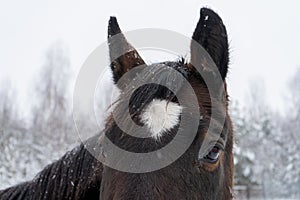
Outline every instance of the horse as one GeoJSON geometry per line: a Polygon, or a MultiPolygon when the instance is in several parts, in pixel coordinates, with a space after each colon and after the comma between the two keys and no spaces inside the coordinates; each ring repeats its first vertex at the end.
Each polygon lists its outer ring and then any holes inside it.
{"type": "Polygon", "coordinates": [[[200,18],[193,33],[190,47],[191,57],[189,63],[184,59],[151,64],[147,65],[138,52],[127,40],[121,30],[115,16],[110,18],[108,28],[108,44],[111,63],[110,65],[114,82],[121,91],[118,100],[114,103],[113,110],[107,119],[103,132],[91,138],[44,169],[31,181],[0,191],[0,199],[119,199],[123,200],[140,199],[233,199],[233,128],[228,109],[229,99],[226,87],[226,78],[229,62],[229,48],[227,32],[222,20],[219,15],[209,8],[200,8],[200,18]],[[139,155],[149,155],[153,152],[158,152],[153,157],[141,158],[138,164],[134,160],[111,153],[108,149],[104,150],[103,145],[108,141],[122,150],[139,155]],[[173,152],[159,151],[167,146],[172,146],[173,152]],[[134,87],[136,78],[145,83],[134,87]],[[94,149],[96,153],[92,153],[87,149],[94,149]],[[134,130],[140,130],[138,135],[134,130]],[[187,143],[183,146],[180,142],[187,143]]]}

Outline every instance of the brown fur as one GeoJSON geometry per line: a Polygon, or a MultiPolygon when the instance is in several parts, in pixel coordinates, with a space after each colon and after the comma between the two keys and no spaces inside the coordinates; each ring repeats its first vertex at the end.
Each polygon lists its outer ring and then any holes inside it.
{"type": "MultiPolygon", "coordinates": [[[[197,134],[192,144],[184,154],[173,163],[162,169],[147,173],[127,173],[118,171],[108,167],[104,167],[101,189],[100,199],[119,199],[123,200],[132,199],[222,199],[232,199],[233,171],[233,157],[232,153],[233,145],[233,135],[232,124],[228,112],[228,95],[226,89],[225,79],[227,72],[229,59],[227,35],[225,27],[220,17],[212,11],[205,8],[201,10],[201,16],[193,36],[194,41],[202,45],[210,55],[216,64],[224,84],[215,83],[212,91],[208,89],[205,81],[191,63],[187,64],[180,62],[165,62],[165,64],[177,70],[188,72],[184,74],[197,95],[198,103],[198,108],[191,109],[199,109],[204,118],[200,122],[197,134]],[[204,139],[207,135],[208,126],[211,120],[218,125],[223,127],[220,137],[224,139],[225,143],[224,151],[221,151],[218,162],[210,163],[202,159],[198,159],[198,152],[204,139]],[[219,124],[219,119],[211,119],[212,100],[218,113],[226,112],[225,124],[219,124]],[[220,92],[220,87],[225,87],[225,93],[220,92]],[[204,19],[208,16],[208,21],[204,19]]],[[[136,138],[125,133],[115,124],[114,120],[111,116],[107,123],[106,136],[116,145],[128,151],[139,152],[146,152],[155,150],[164,146],[169,143],[177,132],[177,127],[173,129],[158,142],[148,138],[146,139],[136,138]]],[[[164,98],[168,99],[167,93],[164,88],[159,89],[153,85],[148,85],[139,89],[136,96],[130,100],[133,102],[129,104],[129,110],[132,110],[131,105],[141,105],[140,102],[148,103],[145,96],[149,95],[149,99],[154,98],[164,98]],[[142,93],[144,91],[154,91],[153,94],[142,93]]],[[[213,78],[213,76],[209,69],[205,68],[210,66],[201,55],[198,55],[199,49],[192,42],[191,46],[192,62],[197,63],[204,67],[202,72],[213,78]],[[203,61],[205,65],[201,65],[203,61]]],[[[188,100],[192,94],[187,93],[183,86],[179,92],[182,96],[188,100]]],[[[122,99],[126,93],[126,87],[120,87],[124,94],[120,95],[120,104],[122,104],[122,99]]],[[[120,30],[115,18],[113,23],[109,25],[115,27],[120,30]]],[[[114,61],[112,61],[112,71],[115,73],[114,61]]],[[[170,97],[171,101],[177,102],[176,97],[170,97]]],[[[124,36],[123,43],[128,44],[124,36]]],[[[155,72],[153,76],[161,76],[155,72]]],[[[124,110],[119,110],[120,113],[124,113],[124,110]]],[[[114,35],[113,30],[109,35],[114,35]]],[[[141,124],[137,119],[136,123],[141,124]]],[[[119,80],[115,78],[115,83],[119,80]]],[[[111,53],[115,50],[111,49],[111,53]]],[[[131,57],[127,59],[135,59],[131,57]]],[[[122,120],[129,120],[125,118],[122,120]]]]}

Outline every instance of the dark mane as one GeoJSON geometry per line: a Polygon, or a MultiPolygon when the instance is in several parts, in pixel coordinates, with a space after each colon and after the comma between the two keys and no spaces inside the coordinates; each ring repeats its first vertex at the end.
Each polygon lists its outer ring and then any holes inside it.
{"type": "Polygon", "coordinates": [[[33,199],[31,200],[42,199],[99,199],[99,191],[101,180],[103,167],[101,163],[87,150],[86,146],[97,148],[100,135],[96,135],[66,154],[59,160],[47,166],[32,180],[0,191],[0,199],[6,200],[23,199],[33,199]]]}

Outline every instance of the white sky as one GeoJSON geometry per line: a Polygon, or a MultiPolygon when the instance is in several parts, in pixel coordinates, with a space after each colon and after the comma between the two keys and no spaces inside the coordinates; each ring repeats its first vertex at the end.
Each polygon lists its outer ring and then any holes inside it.
{"type": "Polygon", "coordinates": [[[106,40],[107,34],[107,23],[110,15],[116,15],[123,31],[128,31],[141,28],[160,28],[172,30],[190,37],[199,18],[199,11],[201,7],[206,6],[212,8],[219,13],[227,27],[231,46],[231,58],[230,73],[228,77],[230,94],[232,99],[247,103],[244,97],[252,82],[262,79],[266,86],[266,97],[271,106],[276,109],[283,109],[282,97],[289,95],[284,91],[288,79],[295,71],[296,67],[300,67],[299,53],[300,49],[300,1],[293,0],[283,1],[266,0],[262,1],[257,0],[247,1],[223,1],[219,0],[203,1],[190,0],[186,1],[163,0],[141,1],[136,0],[124,1],[111,1],[88,0],[84,1],[70,0],[12,0],[10,1],[0,1],[0,79],[10,79],[12,85],[20,90],[20,101],[26,108],[26,100],[32,93],[32,80],[37,74],[43,62],[46,49],[54,42],[61,40],[68,46],[72,66],[77,71],[84,61],[95,48],[106,40]]]}

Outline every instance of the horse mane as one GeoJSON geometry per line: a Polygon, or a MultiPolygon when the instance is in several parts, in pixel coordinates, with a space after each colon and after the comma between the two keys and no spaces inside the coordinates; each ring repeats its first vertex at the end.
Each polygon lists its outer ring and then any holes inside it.
{"type": "Polygon", "coordinates": [[[99,190],[101,182],[103,166],[87,149],[97,148],[100,134],[97,134],[67,153],[57,161],[45,167],[34,179],[6,189],[1,191],[0,192],[0,199],[10,200],[15,199],[95,199],[99,200],[99,190]]]}

